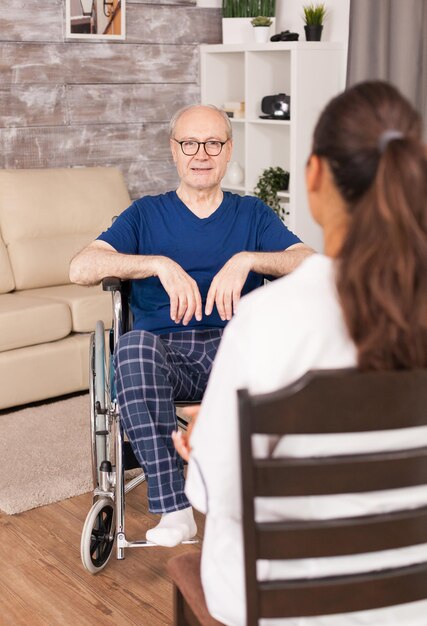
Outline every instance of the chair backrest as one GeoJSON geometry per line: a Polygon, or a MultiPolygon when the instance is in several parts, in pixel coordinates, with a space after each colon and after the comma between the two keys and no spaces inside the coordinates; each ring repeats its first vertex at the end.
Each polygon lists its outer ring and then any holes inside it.
{"type": "Polygon", "coordinates": [[[254,434],[275,435],[368,432],[421,426],[427,424],[427,370],[361,373],[355,370],[311,371],[293,384],[276,392],[251,396],[247,390],[239,390],[239,409],[242,476],[242,504],[246,582],[247,626],[255,626],[260,618],[299,617],[331,614],[378,608],[427,598],[427,563],[361,574],[302,580],[257,581],[256,559],[295,559],[329,557],[394,549],[427,542],[427,507],[378,515],[319,521],[255,522],[255,497],[299,496],[354,493],[402,488],[427,484],[427,448],[331,457],[256,459],[252,453],[252,438],[254,434]]]}

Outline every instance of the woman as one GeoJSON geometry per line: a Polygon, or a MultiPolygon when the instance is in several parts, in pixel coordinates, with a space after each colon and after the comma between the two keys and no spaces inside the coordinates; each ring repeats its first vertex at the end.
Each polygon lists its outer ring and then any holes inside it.
{"type": "MultiPolygon", "coordinates": [[[[231,626],[245,625],[236,389],[246,387],[253,393],[270,392],[294,381],[310,369],[359,366],[363,370],[401,369],[427,366],[427,151],[421,140],[421,120],[410,104],[394,87],[382,82],[367,82],[355,86],[332,100],[321,115],[314,132],[312,153],[307,165],[306,182],[312,215],[323,229],[325,256],[313,255],[289,276],[251,294],[242,301],[237,316],[226,329],[192,437],[186,493],[194,506],[207,513],[202,561],[202,579],[209,611],[219,620],[231,626]]],[[[363,495],[282,499],[275,508],[258,512],[263,519],[320,518],[369,514],[401,508],[403,503],[415,506],[427,505],[427,488],[363,495]]],[[[378,443],[374,434],[338,436],[291,436],[283,438],[272,453],[277,455],[308,456],[427,445],[427,429],[393,431],[378,443]]],[[[427,544],[391,553],[324,559],[263,563],[259,573],[263,578],[298,577],[360,571],[427,560],[427,544]]],[[[265,620],[265,624],[333,626],[400,624],[426,626],[427,601],[385,609],[301,620],[265,620]]],[[[176,435],[178,449],[188,454],[186,442],[176,435]]],[[[257,455],[271,453],[258,442],[257,455]]]]}

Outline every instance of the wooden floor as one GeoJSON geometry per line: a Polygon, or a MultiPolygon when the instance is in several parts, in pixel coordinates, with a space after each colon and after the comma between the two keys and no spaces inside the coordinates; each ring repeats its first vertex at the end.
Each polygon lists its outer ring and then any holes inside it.
{"type": "MultiPolygon", "coordinates": [[[[117,561],[114,550],[109,562],[101,573],[93,576],[85,571],[80,560],[80,541],[82,526],[92,503],[92,494],[84,495],[13,516],[0,515],[0,626],[65,626],[107,625],[170,626],[172,622],[172,601],[171,584],[166,572],[166,563],[169,558],[188,550],[200,550],[200,544],[179,546],[172,549],[154,547],[129,549],[125,551],[125,560],[117,561]]],[[[144,483],[127,495],[126,516],[126,534],[128,540],[144,539],[146,529],[153,526],[158,518],[147,513],[144,483]]],[[[200,540],[202,535],[203,519],[199,514],[197,518],[200,540]]]]}

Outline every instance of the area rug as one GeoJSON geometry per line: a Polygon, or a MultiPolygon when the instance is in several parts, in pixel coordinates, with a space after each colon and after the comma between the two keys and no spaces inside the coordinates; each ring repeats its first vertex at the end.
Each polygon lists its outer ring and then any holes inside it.
{"type": "Polygon", "coordinates": [[[90,437],[90,409],[88,393],[53,402],[0,414],[0,510],[8,514],[13,514],[62,500],[92,490],[91,450],[90,437]]]}

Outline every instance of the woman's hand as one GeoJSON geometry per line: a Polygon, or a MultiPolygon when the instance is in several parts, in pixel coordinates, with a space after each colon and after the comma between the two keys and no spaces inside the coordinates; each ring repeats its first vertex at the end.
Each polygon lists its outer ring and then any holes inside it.
{"type": "Polygon", "coordinates": [[[185,461],[189,461],[191,450],[190,439],[191,433],[197,418],[200,409],[200,405],[190,405],[192,406],[184,407],[183,412],[185,416],[191,418],[191,421],[186,432],[178,431],[172,431],[172,439],[176,450],[185,461]]]}

